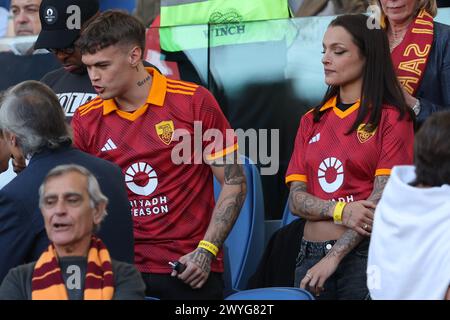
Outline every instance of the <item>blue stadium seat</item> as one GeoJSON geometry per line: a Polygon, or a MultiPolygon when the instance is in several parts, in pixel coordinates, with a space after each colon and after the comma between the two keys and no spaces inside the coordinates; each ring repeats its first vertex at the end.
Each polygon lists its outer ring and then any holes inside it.
{"type": "Polygon", "coordinates": [[[132,13],[135,8],[135,0],[100,0],[100,10],[103,11],[110,9],[119,9],[126,10],[130,13],[132,13]]]}
{"type": "MultiPolygon", "coordinates": [[[[223,246],[225,271],[224,273],[225,287],[225,296],[235,291],[245,289],[249,278],[255,271],[262,255],[264,248],[264,205],[260,175],[257,167],[247,158],[243,157],[244,163],[243,165],[247,180],[247,195],[239,216],[233,228],[227,238],[223,246]]],[[[214,185],[215,197],[217,201],[221,188],[220,184],[214,178],[214,185]]]]}
{"type": "Polygon", "coordinates": [[[289,287],[271,287],[267,288],[261,288],[248,290],[244,290],[233,294],[225,298],[225,300],[315,300],[313,296],[307,291],[299,288],[289,287]]]}
{"type": "Polygon", "coordinates": [[[296,219],[300,218],[292,213],[289,209],[289,198],[288,201],[287,200],[286,205],[284,210],[283,215],[281,222],[281,226],[279,227],[282,227],[290,223],[296,219]]]}

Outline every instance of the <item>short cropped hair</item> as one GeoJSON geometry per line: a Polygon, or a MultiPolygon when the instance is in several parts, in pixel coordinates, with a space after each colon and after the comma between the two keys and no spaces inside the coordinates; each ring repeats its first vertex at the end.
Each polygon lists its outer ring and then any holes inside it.
{"type": "Polygon", "coordinates": [[[140,47],[143,54],[145,47],[145,28],[141,21],[135,17],[123,11],[117,10],[107,10],[94,19],[81,33],[81,35],[76,44],[79,48],[82,54],[94,54],[103,49],[113,45],[122,45],[126,46],[131,45],[136,45],[140,47]]]}
{"type": "Polygon", "coordinates": [[[416,135],[414,147],[414,160],[416,168],[416,179],[415,184],[421,184],[432,187],[438,187],[446,184],[450,184],[450,111],[433,113],[424,123],[416,135]]]}

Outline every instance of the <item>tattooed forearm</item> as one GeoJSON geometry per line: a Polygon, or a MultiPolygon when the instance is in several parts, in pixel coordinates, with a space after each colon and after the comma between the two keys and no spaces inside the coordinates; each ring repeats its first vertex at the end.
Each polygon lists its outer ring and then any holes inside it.
{"type": "Polygon", "coordinates": [[[245,182],[245,177],[242,166],[238,164],[226,164],[224,168],[224,180],[225,184],[232,185],[239,185],[245,182]]]}
{"type": "Polygon", "coordinates": [[[243,204],[246,196],[246,192],[242,190],[241,192],[229,194],[229,195],[224,197],[216,206],[212,221],[215,231],[212,237],[212,241],[217,247],[221,247],[228,234],[231,230],[237,218],[243,204]]]}
{"type": "Polygon", "coordinates": [[[212,218],[209,226],[204,238],[220,248],[231,230],[238,216],[246,197],[246,178],[242,166],[238,164],[227,164],[222,168],[214,166],[224,177],[224,183],[218,200],[213,212],[212,218]]]}
{"type": "Polygon", "coordinates": [[[385,175],[383,176],[376,176],[375,178],[373,190],[371,194],[367,200],[371,201],[377,204],[381,197],[384,189],[389,178],[390,177],[385,175]]]}
{"type": "Polygon", "coordinates": [[[306,192],[307,188],[306,183],[302,182],[293,182],[291,188],[289,198],[289,205],[292,212],[301,216],[309,220],[326,220],[331,219],[330,214],[335,205],[335,202],[322,200],[306,192]]]}
{"type": "Polygon", "coordinates": [[[333,247],[328,253],[325,258],[337,258],[341,260],[343,258],[360,243],[365,237],[350,229],[349,228],[337,241],[333,247]]]}

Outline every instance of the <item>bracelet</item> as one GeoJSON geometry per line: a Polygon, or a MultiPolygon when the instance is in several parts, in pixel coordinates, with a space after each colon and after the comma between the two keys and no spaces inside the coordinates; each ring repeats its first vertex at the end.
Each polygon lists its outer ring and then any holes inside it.
{"type": "Polygon", "coordinates": [[[333,215],[333,219],[335,224],[342,224],[342,216],[344,208],[347,204],[346,202],[338,201],[334,209],[333,215]]]}
{"type": "Polygon", "coordinates": [[[217,256],[217,255],[219,251],[218,247],[216,246],[212,243],[205,240],[201,240],[198,245],[198,248],[202,248],[206,250],[212,254],[214,255],[212,256],[217,256]]]}

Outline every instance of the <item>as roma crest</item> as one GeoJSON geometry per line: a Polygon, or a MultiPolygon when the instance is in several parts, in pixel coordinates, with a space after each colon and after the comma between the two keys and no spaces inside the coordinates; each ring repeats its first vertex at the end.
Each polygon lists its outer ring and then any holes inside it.
{"type": "Polygon", "coordinates": [[[369,125],[364,124],[360,124],[358,127],[357,132],[357,136],[360,143],[365,143],[375,135],[376,131],[377,128],[373,128],[369,125]]]}
{"type": "Polygon", "coordinates": [[[171,143],[173,136],[174,130],[174,126],[173,121],[169,120],[171,121],[163,121],[155,125],[155,128],[158,135],[162,142],[164,142],[167,146],[171,143]]]}

